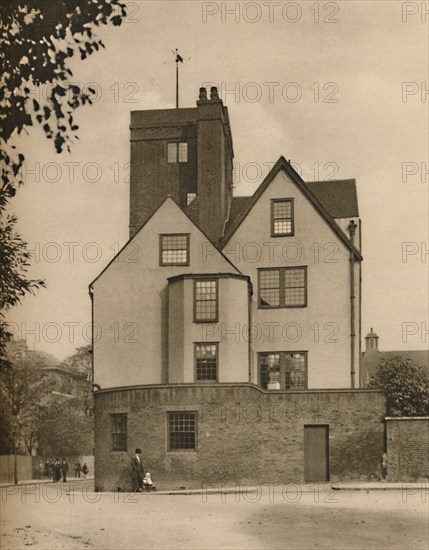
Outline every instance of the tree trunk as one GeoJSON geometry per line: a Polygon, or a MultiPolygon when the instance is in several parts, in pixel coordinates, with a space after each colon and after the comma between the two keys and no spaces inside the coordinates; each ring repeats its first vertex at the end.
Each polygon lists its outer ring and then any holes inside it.
{"type": "Polygon", "coordinates": [[[17,448],[15,445],[14,460],[14,484],[18,484],[18,474],[17,455],[17,448]]]}

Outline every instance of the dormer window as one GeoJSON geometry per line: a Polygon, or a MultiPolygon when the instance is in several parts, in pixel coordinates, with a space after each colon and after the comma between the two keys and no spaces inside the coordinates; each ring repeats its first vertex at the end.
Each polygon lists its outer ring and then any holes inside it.
{"type": "Polygon", "coordinates": [[[173,265],[177,266],[182,265],[189,265],[189,234],[165,234],[160,236],[160,266],[169,266],[173,265]]]}
{"type": "Polygon", "coordinates": [[[168,163],[184,163],[188,162],[188,146],[187,142],[170,142],[167,146],[167,159],[168,163]]]}
{"type": "Polygon", "coordinates": [[[275,199],[271,201],[271,234],[273,237],[282,236],[294,236],[293,199],[275,199]]]}

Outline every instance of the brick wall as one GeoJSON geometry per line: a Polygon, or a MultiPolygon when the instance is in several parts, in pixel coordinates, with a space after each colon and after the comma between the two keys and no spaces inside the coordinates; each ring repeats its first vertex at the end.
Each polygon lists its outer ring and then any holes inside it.
{"type": "Polygon", "coordinates": [[[429,417],[401,418],[397,418],[387,417],[386,422],[388,464],[388,481],[411,481],[423,479],[429,479],[429,417]]]}
{"type": "Polygon", "coordinates": [[[145,470],[150,471],[159,486],[199,486],[203,483],[264,482],[276,483],[304,481],[304,425],[329,424],[330,480],[359,479],[377,479],[379,469],[379,460],[383,451],[385,402],[380,392],[361,390],[330,390],[299,392],[266,392],[252,385],[229,384],[208,386],[196,385],[158,386],[100,391],[95,394],[95,485],[104,490],[129,489],[131,484],[130,469],[130,458],[136,447],[141,447],[145,470]],[[166,452],[167,411],[197,411],[197,452],[166,452]],[[110,447],[110,416],[114,413],[128,413],[128,452],[111,452],[110,447]]]}

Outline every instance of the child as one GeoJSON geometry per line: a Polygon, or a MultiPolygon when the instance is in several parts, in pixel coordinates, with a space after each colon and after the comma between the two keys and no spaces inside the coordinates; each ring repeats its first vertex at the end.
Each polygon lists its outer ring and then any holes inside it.
{"type": "Polygon", "coordinates": [[[380,463],[381,473],[381,481],[386,481],[387,476],[388,464],[388,458],[386,453],[383,453],[380,463]]]}
{"type": "Polygon", "coordinates": [[[156,487],[153,482],[151,476],[150,472],[146,473],[143,479],[143,486],[146,491],[150,491],[151,490],[155,491],[156,489],[156,487]]]}

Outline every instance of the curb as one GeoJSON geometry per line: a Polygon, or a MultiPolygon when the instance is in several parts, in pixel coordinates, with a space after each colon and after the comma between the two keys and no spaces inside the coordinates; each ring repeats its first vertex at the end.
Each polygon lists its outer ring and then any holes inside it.
{"type": "Polygon", "coordinates": [[[33,485],[52,484],[57,483],[60,485],[66,485],[70,483],[74,483],[90,481],[94,481],[94,477],[92,476],[85,479],[75,479],[73,478],[68,480],[64,484],[62,481],[58,482],[54,482],[52,479],[46,480],[28,480],[20,481],[16,484],[11,482],[5,483],[0,483],[0,489],[7,487],[11,487],[9,486],[16,487],[29,485],[33,485]]]}

